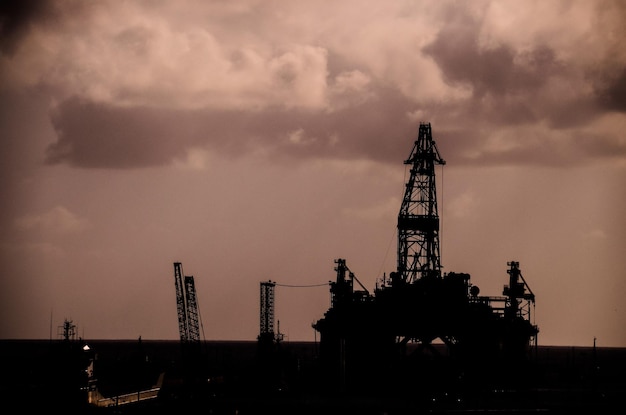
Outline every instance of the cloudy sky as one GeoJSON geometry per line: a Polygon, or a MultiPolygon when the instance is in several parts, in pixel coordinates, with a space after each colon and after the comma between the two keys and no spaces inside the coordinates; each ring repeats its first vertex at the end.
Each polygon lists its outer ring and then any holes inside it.
{"type": "MultiPolygon", "coordinates": [[[[626,346],[626,132],[626,8],[621,1],[235,1],[3,1],[0,22],[0,184],[3,202],[0,212],[0,338],[49,338],[67,318],[73,320],[81,337],[95,339],[178,339],[173,262],[183,262],[184,273],[195,277],[204,339],[255,340],[259,330],[259,283],[270,279],[284,285],[319,285],[335,278],[334,260],[341,257],[369,290],[396,266],[396,221],[407,173],[403,162],[410,153],[420,122],[429,122],[446,167],[437,170],[443,271],[467,272],[484,295],[500,295],[507,281],[507,261],[519,261],[522,274],[537,297],[534,317],[541,345],[583,345],[626,346]]],[[[328,287],[277,287],[276,314],[282,332],[291,340],[314,340],[313,324],[329,307],[328,287]]]]}

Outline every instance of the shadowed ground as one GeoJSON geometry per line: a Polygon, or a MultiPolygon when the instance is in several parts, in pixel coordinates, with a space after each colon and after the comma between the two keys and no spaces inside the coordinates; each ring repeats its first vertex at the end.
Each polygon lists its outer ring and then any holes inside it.
{"type": "Polygon", "coordinates": [[[526,376],[514,386],[447,377],[438,365],[445,364],[445,357],[407,367],[405,373],[393,375],[396,379],[374,379],[366,390],[351,389],[335,390],[327,386],[335,383],[319,370],[316,344],[311,342],[282,342],[272,351],[260,351],[257,342],[204,342],[200,354],[189,368],[183,365],[179,341],[88,341],[91,350],[87,352],[59,341],[37,340],[1,340],[0,354],[3,370],[0,385],[0,398],[18,408],[59,410],[63,413],[123,413],[172,414],[201,409],[204,413],[258,414],[263,413],[338,414],[447,413],[570,413],[574,411],[619,407],[626,390],[626,348],[561,347],[539,346],[526,376]],[[162,377],[163,383],[157,399],[145,403],[107,408],[90,408],[86,402],[86,369],[91,358],[94,363],[93,367],[98,389],[102,395],[108,397],[150,388],[162,377]]]}

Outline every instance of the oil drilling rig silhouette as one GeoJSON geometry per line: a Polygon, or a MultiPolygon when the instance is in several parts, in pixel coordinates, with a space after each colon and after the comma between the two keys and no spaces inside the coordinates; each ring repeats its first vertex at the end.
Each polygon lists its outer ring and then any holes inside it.
{"type": "Polygon", "coordinates": [[[437,206],[435,166],[445,164],[438,151],[429,123],[420,123],[417,139],[405,164],[411,167],[397,221],[397,268],[370,294],[348,268],[344,259],[335,260],[336,280],[330,284],[331,305],[324,317],[312,325],[320,334],[320,358],[329,379],[337,379],[334,386],[339,389],[389,386],[408,385],[422,382],[426,385],[447,374],[456,379],[463,378],[470,382],[474,380],[519,379],[536,344],[538,329],[530,320],[535,297],[522,275],[518,261],[507,262],[509,279],[502,296],[481,296],[478,287],[470,284],[470,274],[451,272],[442,274],[439,237],[440,221],[437,206]]]}

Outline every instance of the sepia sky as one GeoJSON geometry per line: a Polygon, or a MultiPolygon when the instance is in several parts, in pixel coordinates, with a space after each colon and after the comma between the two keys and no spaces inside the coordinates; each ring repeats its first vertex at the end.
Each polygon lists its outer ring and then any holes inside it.
{"type": "Polygon", "coordinates": [[[517,261],[536,298],[534,315],[540,345],[592,346],[626,346],[626,7],[622,1],[233,1],[32,0],[3,2],[0,8],[0,228],[0,338],[54,338],[65,317],[74,321],[83,339],[178,339],[173,262],[182,262],[185,275],[195,276],[204,339],[211,340],[255,340],[259,332],[259,282],[276,280],[276,319],[287,340],[315,340],[312,325],[331,305],[327,282],[335,278],[334,259],[341,258],[368,289],[396,267],[396,222],[407,174],[403,162],[409,155],[421,121],[430,123],[445,166],[437,168],[443,271],[466,272],[483,295],[499,296],[508,280],[507,261],[517,261]]]}

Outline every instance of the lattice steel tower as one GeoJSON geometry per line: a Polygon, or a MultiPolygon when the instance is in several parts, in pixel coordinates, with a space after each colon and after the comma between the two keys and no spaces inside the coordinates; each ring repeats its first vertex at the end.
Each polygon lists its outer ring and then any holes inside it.
{"type": "Polygon", "coordinates": [[[402,203],[398,217],[398,275],[404,283],[411,283],[421,278],[441,278],[441,272],[439,238],[439,219],[437,207],[435,172],[435,164],[445,165],[445,161],[440,156],[432,135],[430,123],[420,123],[419,134],[409,157],[403,164],[411,164],[410,177],[407,183],[402,203]]]}
{"type": "Polygon", "coordinates": [[[273,341],[275,339],[274,322],[275,322],[274,299],[275,282],[270,281],[260,282],[260,332],[259,339],[269,340],[273,341]]]}

